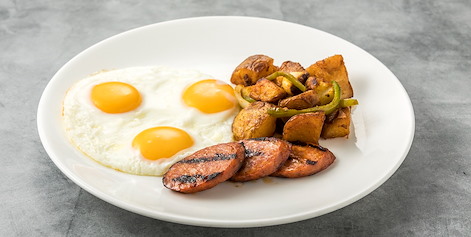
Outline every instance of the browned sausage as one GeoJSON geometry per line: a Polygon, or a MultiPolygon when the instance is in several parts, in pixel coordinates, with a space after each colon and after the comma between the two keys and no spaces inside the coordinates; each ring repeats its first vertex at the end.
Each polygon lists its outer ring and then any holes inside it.
{"type": "Polygon", "coordinates": [[[280,169],[273,173],[271,176],[274,176],[290,178],[297,178],[312,175],[321,171],[327,168],[334,162],[335,158],[334,154],[327,149],[318,145],[314,145],[310,144],[306,145],[295,145],[293,144],[291,148],[291,152],[290,156],[280,169]]]}
{"type": "Polygon", "coordinates": [[[202,149],[183,159],[171,166],[162,179],[164,186],[174,191],[185,193],[192,193],[202,191],[213,187],[220,183],[225,181],[234,175],[234,174],[241,166],[245,156],[245,150],[242,144],[234,142],[210,146],[202,149]]]}
{"type": "Polygon", "coordinates": [[[264,137],[262,138],[258,138],[243,140],[239,142],[245,147],[245,155],[246,157],[239,171],[230,179],[231,181],[242,182],[258,179],[269,175],[276,171],[287,159],[290,153],[290,143],[280,139],[272,137],[264,137]]]}

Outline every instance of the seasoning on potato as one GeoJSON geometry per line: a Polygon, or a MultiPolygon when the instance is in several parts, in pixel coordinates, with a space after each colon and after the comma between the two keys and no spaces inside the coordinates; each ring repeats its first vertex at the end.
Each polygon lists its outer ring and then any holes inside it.
{"type": "Polygon", "coordinates": [[[351,107],[358,104],[357,100],[353,98],[353,90],[349,81],[348,74],[342,55],[335,55],[316,62],[305,68],[298,62],[286,61],[279,66],[274,65],[274,60],[268,56],[257,54],[249,57],[236,67],[230,81],[236,85],[236,94],[242,109],[234,120],[232,127],[233,135],[236,140],[255,138],[265,136],[277,136],[289,141],[296,141],[317,144],[319,138],[327,139],[339,137],[346,137],[350,134],[351,112],[351,107]]]}

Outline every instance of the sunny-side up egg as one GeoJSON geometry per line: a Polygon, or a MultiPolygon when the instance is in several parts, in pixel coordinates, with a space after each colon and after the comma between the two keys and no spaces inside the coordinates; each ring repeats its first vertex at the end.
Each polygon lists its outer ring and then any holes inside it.
{"type": "Polygon", "coordinates": [[[63,119],[66,132],[72,143],[83,153],[105,166],[131,174],[159,176],[164,174],[170,165],[198,150],[215,144],[232,141],[231,124],[239,109],[231,86],[195,70],[181,69],[159,66],[157,67],[134,67],[97,73],[81,80],[68,90],[63,103],[63,119]]]}

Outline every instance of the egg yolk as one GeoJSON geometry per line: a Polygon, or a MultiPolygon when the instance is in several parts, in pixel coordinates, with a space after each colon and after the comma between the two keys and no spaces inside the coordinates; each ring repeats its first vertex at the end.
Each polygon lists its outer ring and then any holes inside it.
{"type": "Polygon", "coordinates": [[[140,105],[142,100],[139,91],[131,85],[121,82],[106,82],[93,86],[91,93],[91,98],[93,103],[96,107],[104,112],[109,113],[122,113],[130,111],[135,109],[140,105]]]}
{"type": "Polygon", "coordinates": [[[189,86],[183,93],[182,97],[185,104],[192,107],[196,108],[202,112],[207,113],[215,113],[224,111],[234,107],[236,103],[234,92],[233,88],[229,85],[221,81],[213,79],[208,79],[206,80],[199,81],[189,86]]]}
{"type": "Polygon", "coordinates": [[[163,158],[169,158],[171,157],[180,151],[190,147],[194,144],[192,137],[186,132],[180,129],[172,127],[154,127],[145,130],[138,134],[134,139],[132,143],[133,147],[140,150],[143,157],[150,160],[155,160],[163,158]]]}

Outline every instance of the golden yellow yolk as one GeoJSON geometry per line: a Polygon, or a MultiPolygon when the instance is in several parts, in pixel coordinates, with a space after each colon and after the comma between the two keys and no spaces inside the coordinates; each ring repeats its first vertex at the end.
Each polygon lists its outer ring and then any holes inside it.
{"type": "Polygon", "coordinates": [[[132,143],[133,147],[140,150],[143,157],[150,160],[155,160],[163,158],[169,158],[171,157],[180,151],[190,147],[194,144],[192,137],[184,131],[178,128],[162,126],[163,127],[155,127],[147,129],[138,134],[134,139],[132,143]]]}
{"type": "Polygon", "coordinates": [[[208,79],[206,80],[199,81],[189,86],[183,93],[182,97],[185,104],[191,107],[196,108],[202,112],[207,113],[215,113],[224,111],[234,107],[236,103],[234,92],[233,88],[229,85],[221,81],[213,79],[208,79]]]}
{"type": "Polygon", "coordinates": [[[109,113],[122,113],[127,112],[133,110],[138,107],[141,103],[142,99],[140,94],[138,90],[132,86],[126,83],[120,82],[106,82],[93,86],[91,93],[91,98],[93,103],[96,107],[104,112],[109,113]]]}

